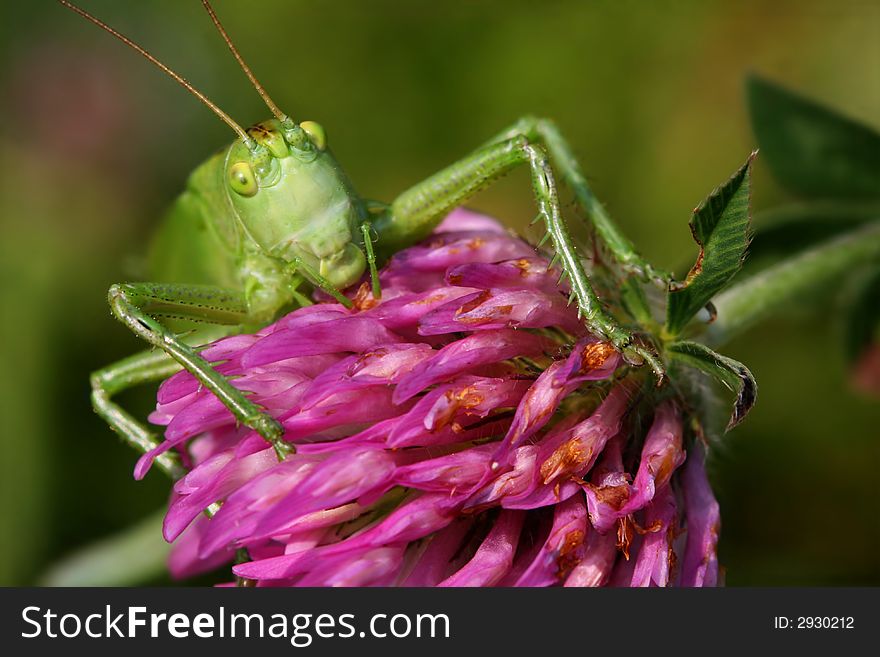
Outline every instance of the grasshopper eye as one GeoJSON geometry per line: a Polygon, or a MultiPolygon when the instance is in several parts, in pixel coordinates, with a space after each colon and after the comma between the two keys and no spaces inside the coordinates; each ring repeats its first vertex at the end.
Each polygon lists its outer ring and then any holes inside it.
{"type": "Polygon", "coordinates": [[[313,121],[304,121],[299,125],[307,134],[314,145],[320,152],[326,149],[327,143],[326,133],[323,126],[313,121]]]}
{"type": "Polygon", "coordinates": [[[237,162],[230,167],[228,175],[229,185],[237,194],[247,197],[251,197],[255,195],[259,189],[257,181],[251,166],[246,162],[237,162]]]}

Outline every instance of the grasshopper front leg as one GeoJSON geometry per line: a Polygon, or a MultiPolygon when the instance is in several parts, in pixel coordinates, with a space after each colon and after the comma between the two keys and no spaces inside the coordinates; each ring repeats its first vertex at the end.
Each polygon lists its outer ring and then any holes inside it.
{"type": "Polygon", "coordinates": [[[454,164],[406,191],[393,201],[386,214],[380,216],[374,224],[379,234],[378,249],[383,257],[427,235],[445,215],[496,179],[518,166],[527,165],[530,170],[539,219],[544,221],[555,251],[572,286],[572,294],[578,305],[579,313],[592,333],[610,342],[634,362],[648,361],[659,377],[663,377],[663,366],[651,350],[634,342],[632,333],[617,322],[603,307],[592,287],[567,226],[561,215],[554,178],[546,151],[527,136],[521,134],[502,141],[490,143],[454,164]]]}
{"type": "Polygon", "coordinates": [[[162,350],[193,375],[226,406],[238,421],[256,431],[273,446],[280,460],[294,448],[283,440],[284,430],[278,422],[250,400],[207,362],[197,354],[196,350],[157,320],[159,316],[174,317],[227,325],[240,326],[249,323],[247,304],[242,293],[215,287],[149,283],[114,284],[109,290],[108,298],[113,314],[141,338],[162,350]]]}

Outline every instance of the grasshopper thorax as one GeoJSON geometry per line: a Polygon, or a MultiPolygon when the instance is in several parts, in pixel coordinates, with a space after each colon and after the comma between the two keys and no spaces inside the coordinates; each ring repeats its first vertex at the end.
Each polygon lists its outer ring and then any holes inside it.
{"type": "Polygon", "coordinates": [[[223,167],[223,185],[242,229],[265,255],[280,259],[295,266],[297,261],[303,261],[339,288],[344,288],[358,280],[365,270],[365,257],[355,241],[363,210],[361,202],[353,191],[343,171],[327,148],[325,133],[319,125],[312,122],[296,123],[271,119],[255,125],[246,131],[253,143],[237,141],[229,147],[223,167]]]}

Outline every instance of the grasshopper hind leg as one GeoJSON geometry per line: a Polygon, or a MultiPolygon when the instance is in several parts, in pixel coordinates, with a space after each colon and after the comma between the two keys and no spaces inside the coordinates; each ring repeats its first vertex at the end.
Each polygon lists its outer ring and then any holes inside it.
{"type": "MultiPolygon", "coordinates": [[[[111,399],[114,395],[137,385],[159,381],[180,370],[181,366],[161,351],[145,351],[121,360],[92,373],[90,378],[92,404],[95,411],[124,441],[141,453],[145,453],[156,447],[160,442],[158,436],[111,399]]],[[[176,453],[168,452],[156,458],[155,464],[174,480],[183,476],[185,471],[176,453]]]]}
{"type": "Polygon", "coordinates": [[[604,307],[593,289],[577,247],[561,214],[555,180],[548,153],[541,141],[518,132],[512,136],[489,143],[401,194],[374,223],[379,235],[378,248],[385,255],[425,237],[447,214],[493,181],[517,167],[525,165],[529,168],[539,219],[545,224],[555,255],[572,287],[572,300],[576,302],[580,316],[591,333],[611,343],[633,364],[648,363],[662,381],[664,374],[662,363],[653,350],[636,341],[632,332],[617,321],[604,307]]]}
{"type": "Polygon", "coordinates": [[[661,382],[666,374],[662,363],[653,350],[635,341],[632,332],[621,325],[603,307],[590,282],[577,247],[561,214],[552,171],[546,149],[530,142],[523,147],[529,159],[533,187],[539,208],[539,214],[535,221],[543,220],[555,253],[554,260],[559,261],[563,269],[563,277],[568,279],[573,287],[570,300],[576,300],[579,313],[592,333],[599,335],[612,343],[630,363],[641,365],[647,363],[661,382]]]}
{"type": "Polygon", "coordinates": [[[635,275],[644,280],[650,280],[665,290],[672,278],[671,274],[655,267],[643,257],[613,221],[590,187],[572,149],[555,124],[549,119],[525,116],[495,137],[490,143],[506,140],[521,134],[545,147],[553,165],[557,168],[564,183],[573,191],[576,203],[585,214],[598,239],[607,249],[613,259],[624,272],[635,275]]]}

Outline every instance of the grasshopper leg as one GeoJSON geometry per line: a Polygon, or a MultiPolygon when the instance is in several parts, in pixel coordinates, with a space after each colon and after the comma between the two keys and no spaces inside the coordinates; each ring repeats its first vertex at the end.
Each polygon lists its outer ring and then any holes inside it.
{"type": "Polygon", "coordinates": [[[368,220],[361,224],[361,229],[366,257],[369,269],[371,281],[373,298],[377,300],[381,298],[381,287],[377,267],[376,256],[373,244],[372,229],[372,225],[368,220]]]}
{"type": "Polygon", "coordinates": [[[665,290],[672,277],[670,273],[657,269],[642,257],[631,242],[611,219],[606,210],[591,189],[569,144],[551,120],[528,116],[522,118],[509,128],[503,131],[488,143],[496,143],[521,135],[544,146],[548,152],[553,165],[559,171],[561,179],[573,191],[576,201],[588,218],[599,240],[606,246],[612,257],[625,272],[634,274],[643,279],[653,281],[665,290]]]}
{"type": "Polygon", "coordinates": [[[305,279],[334,298],[342,305],[347,308],[353,308],[352,301],[342,293],[339,289],[312,267],[307,264],[304,260],[296,256],[290,256],[294,271],[302,274],[305,279]]]}
{"type": "Polygon", "coordinates": [[[159,316],[174,317],[237,326],[247,323],[248,318],[246,301],[241,293],[214,287],[148,283],[130,283],[112,285],[107,295],[113,314],[138,336],[166,353],[186,370],[190,372],[228,408],[238,421],[256,431],[273,446],[280,460],[294,448],[283,440],[283,427],[273,418],[250,400],[197,353],[195,349],[158,321],[159,316]]]}
{"type": "Polygon", "coordinates": [[[571,282],[572,294],[587,328],[594,334],[610,342],[630,360],[637,363],[648,362],[661,379],[663,374],[662,364],[652,351],[634,341],[632,332],[622,326],[605,310],[592,287],[575,244],[560,211],[555,181],[547,152],[541,144],[522,133],[508,139],[488,144],[401,194],[374,223],[380,236],[379,244],[383,256],[389,255],[387,249],[395,250],[426,236],[446,214],[497,178],[522,165],[529,167],[539,217],[545,224],[557,257],[560,261],[565,275],[571,282]]]}
{"type": "MultiPolygon", "coordinates": [[[[95,411],[124,441],[143,454],[160,444],[158,437],[143,424],[137,420],[120,406],[112,401],[112,397],[122,391],[140,384],[153,382],[165,378],[180,369],[180,365],[161,351],[145,351],[121,360],[92,373],[90,378],[92,390],[91,395],[92,404],[95,411]]],[[[186,473],[175,453],[167,451],[156,459],[156,465],[174,480],[178,479],[186,473]]]]}

